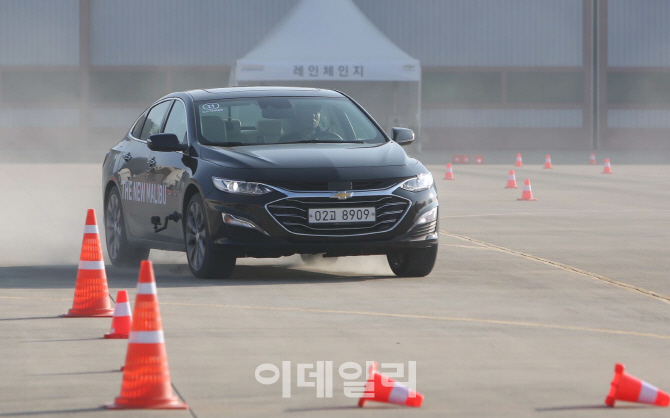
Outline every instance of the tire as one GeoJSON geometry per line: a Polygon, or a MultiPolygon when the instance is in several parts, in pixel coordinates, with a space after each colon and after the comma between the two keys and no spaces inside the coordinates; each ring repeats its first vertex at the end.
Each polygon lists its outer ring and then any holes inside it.
{"type": "Polygon", "coordinates": [[[399,277],[424,277],[431,273],[437,257],[438,245],[434,245],[429,247],[396,251],[387,255],[387,259],[390,267],[395,275],[399,277]]]}
{"type": "Polygon", "coordinates": [[[318,265],[328,266],[333,265],[338,261],[338,257],[325,257],[321,254],[300,254],[301,259],[305,264],[313,266],[318,265]]]}
{"type": "Polygon", "coordinates": [[[129,245],[126,235],[125,224],[125,220],[122,208],[120,195],[117,188],[113,187],[108,194],[106,201],[104,217],[105,229],[105,239],[108,255],[112,264],[116,267],[130,267],[137,268],[142,260],[148,259],[151,249],[129,245]]]}
{"type": "Polygon", "coordinates": [[[189,266],[194,276],[200,279],[227,279],[232,273],[236,263],[236,258],[226,254],[212,244],[209,234],[209,227],[204,204],[200,195],[195,193],[191,198],[188,204],[183,226],[186,251],[189,266]]]}

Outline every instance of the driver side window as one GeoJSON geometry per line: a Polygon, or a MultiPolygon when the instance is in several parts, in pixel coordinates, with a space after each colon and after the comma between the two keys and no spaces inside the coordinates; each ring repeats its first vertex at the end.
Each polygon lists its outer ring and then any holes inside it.
{"type": "Polygon", "coordinates": [[[187,144],[187,130],[186,111],[184,105],[180,101],[176,100],[170,112],[165,126],[164,133],[174,133],[182,144],[187,144]]]}
{"type": "Polygon", "coordinates": [[[142,129],[142,133],[139,139],[143,140],[147,140],[149,136],[159,133],[163,121],[166,113],[170,106],[173,101],[169,100],[159,104],[155,106],[150,110],[142,129]]]}

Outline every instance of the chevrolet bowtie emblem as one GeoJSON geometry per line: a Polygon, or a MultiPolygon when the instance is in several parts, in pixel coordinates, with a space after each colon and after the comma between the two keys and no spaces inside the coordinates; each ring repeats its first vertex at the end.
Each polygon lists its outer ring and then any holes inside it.
{"type": "Polygon", "coordinates": [[[342,192],[335,193],[330,197],[335,198],[336,198],[339,200],[345,200],[353,196],[355,194],[352,192],[340,191],[342,192]]]}

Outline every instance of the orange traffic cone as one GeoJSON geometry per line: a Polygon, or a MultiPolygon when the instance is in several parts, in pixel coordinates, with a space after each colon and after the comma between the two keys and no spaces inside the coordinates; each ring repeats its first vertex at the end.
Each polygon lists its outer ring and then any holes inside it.
{"type": "Polygon", "coordinates": [[[610,163],[609,159],[605,159],[603,174],[612,174],[611,166],[610,163]]]}
{"type": "Polygon", "coordinates": [[[552,166],[551,159],[550,155],[546,155],[544,167],[544,169],[550,169],[554,168],[552,166]]]}
{"type": "Polygon", "coordinates": [[[505,188],[512,188],[516,189],[519,187],[517,187],[515,175],[514,170],[510,170],[508,177],[507,184],[505,188]]]}
{"type": "Polygon", "coordinates": [[[596,155],[592,152],[590,155],[589,161],[589,165],[595,165],[597,164],[595,156],[596,155]]]}
{"type": "Polygon", "coordinates": [[[524,183],[524,185],[522,193],[522,198],[516,200],[520,201],[535,201],[538,199],[533,198],[532,193],[531,187],[529,178],[528,180],[527,178],[524,183]]]}
{"type": "Polygon", "coordinates": [[[372,401],[388,403],[414,407],[420,407],[423,401],[424,396],[393,380],[377,372],[377,364],[373,362],[368,371],[368,381],[366,385],[365,392],[358,403],[358,407],[363,407],[366,401],[372,401]]]}
{"type": "Polygon", "coordinates": [[[448,163],[447,166],[445,174],[444,180],[454,180],[454,177],[452,167],[450,163],[448,163]]]}
{"type": "Polygon", "coordinates": [[[93,209],[89,209],[87,215],[75,288],[74,298],[72,308],[65,314],[61,317],[111,317],[113,312],[110,301],[106,276],[95,212],[93,209]]]}
{"type": "Polygon", "coordinates": [[[605,401],[606,405],[613,407],[616,400],[623,401],[649,404],[666,407],[670,405],[670,396],[665,392],[660,390],[654,386],[625,373],[625,365],[618,363],[615,366],[615,374],[611,383],[610,391],[605,401]]]}
{"type": "Polygon", "coordinates": [[[185,409],[189,407],[173,395],[165,346],[152,263],[145,260],[141,262],[133,320],[131,327],[120,395],[113,404],[105,404],[107,409],[185,409]]]}
{"type": "Polygon", "coordinates": [[[110,331],[108,334],[104,334],[104,338],[113,339],[127,339],[129,336],[132,320],[130,305],[128,297],[128,292],[125,290],[118,290],[114,311],[114,314],[110,331]]]}
{"type": "Polygon", "coordinates": [[[518,153],[516,159],[515,167],[523,167],[522,158],[520,153],[518,153]]]}

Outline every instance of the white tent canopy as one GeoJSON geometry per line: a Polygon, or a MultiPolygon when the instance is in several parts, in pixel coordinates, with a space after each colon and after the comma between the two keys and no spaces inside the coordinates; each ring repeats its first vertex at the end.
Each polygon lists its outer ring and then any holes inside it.
{"type": "Polygon", "coordinates": [[[235,71],[231,72],[231,84],[267,81],[393,81],[420,82],[421,74],[419,61],[411,57],[390,41],[357,7],[352,0],[302,0],[276,28],[254,49],[236,63],[235,71]]]}

